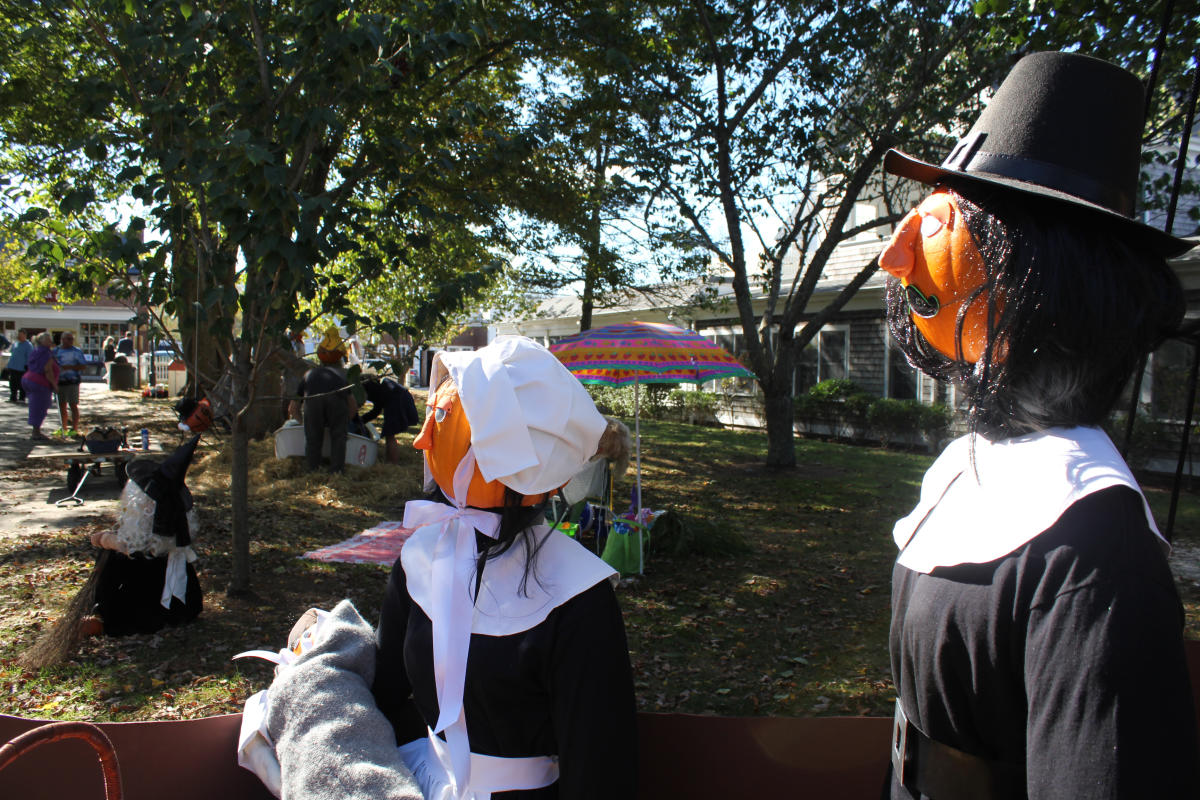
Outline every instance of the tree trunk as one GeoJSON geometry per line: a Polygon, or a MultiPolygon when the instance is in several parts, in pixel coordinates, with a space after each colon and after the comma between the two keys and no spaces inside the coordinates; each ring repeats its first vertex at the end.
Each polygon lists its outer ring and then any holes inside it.
{"type": "Polygon", "coordinates": [[[232,579],[228,590],[231,595],[246,594],[250,589],[250,568],[248,504],[248,463],[249,435],[240,414],[233,414],[232,437],[232,458],[230,470],[232,529],[232,579]]]}
{"type": "Polygon", "coordinates": [[[784,387],[773,387],[769,389],[764,386],[764,407],[767,429],[768,447],[766,465],[772,468],[793,468],[796,464],[794,441],[794,403],[790,392],[784,387]]]}
{"type": "Polygon", "coordinates": [[[251,389],[249,382],[251,371],[250,344],[239,340],[235,346],[234,363],[232,367],[232,393],[233,397],[232,430],[232,459],[230,469],[230,478],[232,529],[232,575],[229,594],[247,594],[250,587],[250,538],[248,512],[248,465],[249,433],[246,416],[251,399],[251,389]]]}

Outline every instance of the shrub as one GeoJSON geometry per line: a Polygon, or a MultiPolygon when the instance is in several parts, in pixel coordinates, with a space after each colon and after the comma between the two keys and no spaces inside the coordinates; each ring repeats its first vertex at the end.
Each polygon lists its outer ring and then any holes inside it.
{"type": "Polygon", "coordinates": [[[809,389],[809,396],[819,401],[842,401],[853,395],[862,393],[858,386],[848,379],[827,379],[816,384],[809,389]]]}
{"type": "Polygon", "coordinates": [[[794,418],[809,427],[815,424],[827,424],[834,436],[847,437],[851,435],[853,429],[861,432],[867,422],[867,414],[873,399],[851,381],[843,379],[830,379],[816,384],[805,394],[794,399],[794,418]]]}
{"type": "MultiPolygon", "coordinates": [[[[719,399],[715,393],[681,390],[670,384],[643,384],[639,387],[640,399],[640,412],[643,419],[671,420],[710,425],[718,424],[716,413],[719,399]]],[[[612,387],[597,385],[587,385],[588,392],[601,412],[609,415],[630,418],[635,415],[634,386],[612,387]]]]}
{"type": "Polygon", "coordinates": [[[951,410],[944,404],[923,405],[919,403],[918,427],[934,452],[939,451],[941,443],[948,433],[953,416],[951,410]]]}
{"type": "Polygon", "coordinates": [[[647,549],[650,553],[675,557],[699,556],[712,557],[730,557],[750,552],[750,546],[741,533],[733,526],[706,519],[692,519],[668,510],[655,521],[649,532],[647,549]]]}
{"type": "Polygon", "coordinates": [[[716,393],[676,389],[668,395],[667,402],[673,412],[674,418],[690,424],[705,425],[720,425],[716,414],[719,400],[716,393]]]}
{"type": "Polygon", "coordinates": [[[907,433],[919,431],[923,405],[914,400],[899,400],[887,398],[879,398],[873,402],[868,412],[868,422],[880,440],[882,446],[886,448],[895,437],[907,433]]]}

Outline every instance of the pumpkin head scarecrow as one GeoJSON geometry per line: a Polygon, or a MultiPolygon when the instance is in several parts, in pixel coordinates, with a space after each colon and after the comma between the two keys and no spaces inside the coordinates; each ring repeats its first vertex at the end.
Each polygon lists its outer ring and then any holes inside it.
{"type": "Polygon", "coordinates": [[[891,797],[1196,796],[1195,728],[1181,639],[1181,608],[1164,555],[1166,547],[1136,480],[1101,427],[1146,351],[1176,328],[1183,310],[1181,287],[1165,260],[1190,245],[1134,218],[1141,138],[1142,84],[1132,73],[1078,53],[1035,53],[1017,63],[976,122],[939,167],[892,150],[885,158],[885,170],[929,185],[932,191],[901,221],[879,262],[889,274],[888,325],[911,363],[933,377],[958,383],[965,394],[968,434],[950,444],[925,474],[918,505],[893,530],[900,553],[893,572],[892,669],[898,695],[891,797]]]}
{"type": "Polygon", "coordinates": [[[603,449],[609,427],[578,380],[543,346],[523,337],[505,337],[478,351],[438,353],[434,360],[426,421],[414,444],[423,451],[433,499],[406,504],[404,525],[415,529],[394,568],[380,617],[375,697],[393,723],[403,756],[428,797],[485,798],[498,791],[511,796],[631,796],[635,773],[618,765],[631,764],[635,750],[632,680],[621,617],[613,595],[614,570],[574,540],[548,527],[542,517],[546,500],[603,449]],[[404,723],[415,716],[423,721],[414,731],[404,723]]]}

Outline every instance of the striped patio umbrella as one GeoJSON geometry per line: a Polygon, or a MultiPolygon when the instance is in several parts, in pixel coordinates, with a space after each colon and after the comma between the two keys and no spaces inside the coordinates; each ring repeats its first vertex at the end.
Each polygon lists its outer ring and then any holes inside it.
{"type": "MultiPolygon", "coordinates": [[[[700,383],[732,377],[754,377],[732,354],[693,331],[668,324],[636,321],[591,329],[559,340],[548,348],[581,382],[617,386],[634,384],[635,412],[636,490],[637,522],[641,522],[640,407],[639,386],[643,383],[700,383]]],[[[642,535],[639,527],[639,572],[642,572],[642,535]]]]}
{"type": "Polygon", "coordinates": [[[662,323],[632,322],[615,324],[582,332],[562,339],[548,347],[564,365],[583,382],[616,386],[645,383],[701,383],[729,377],[754,377],[729,352],[693,331],[662,323]]]}

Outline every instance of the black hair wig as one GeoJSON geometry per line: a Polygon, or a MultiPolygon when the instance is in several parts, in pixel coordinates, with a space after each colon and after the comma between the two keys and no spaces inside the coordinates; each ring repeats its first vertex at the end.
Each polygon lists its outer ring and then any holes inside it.
{"type": "Polygon", "coordinates": [[[935,378],[957,382],[966,390],[969,429],[995,439],[1063,426],[1098,425],[1108,416],[1141,357],[1178,329],[1185,308],[1178,278],[1163,259],[1118,225],[1102,224],[1084,209],[1009,191],[947,182],[984,261],[987,278],[974,297],[989,305],[986,350],[975,365],[961,360],[963,322],[971,302],[961,304],[956,329],[956,360],[936,351],[915,328],[899,281],[888,281],[887,305],[890,330],[912,365],[935,378]]]}

